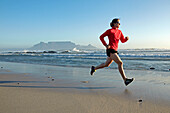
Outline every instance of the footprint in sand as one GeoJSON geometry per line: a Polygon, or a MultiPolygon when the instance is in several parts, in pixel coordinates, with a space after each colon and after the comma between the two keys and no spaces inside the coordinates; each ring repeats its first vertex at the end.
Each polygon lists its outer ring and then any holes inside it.
{"type": "Polygon", "coordinates": [[[87,81],[80,81],[83,83],[90,83],[87,81]]]}
{"type": "Polygon", "coordinates": [[[142,99],[138,99],[138,102],[141,103],[144,101],[142,99]]]}

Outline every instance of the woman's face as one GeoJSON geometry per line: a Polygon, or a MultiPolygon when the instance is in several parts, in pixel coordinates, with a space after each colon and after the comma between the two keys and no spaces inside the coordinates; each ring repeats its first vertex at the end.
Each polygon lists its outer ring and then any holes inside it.
{"type": "Polygon", "coordinates": [[[120,24],[120,20],[118,20],[115,24],[114,22],[114,27],[117,28],[119,28],[120,24]]]}

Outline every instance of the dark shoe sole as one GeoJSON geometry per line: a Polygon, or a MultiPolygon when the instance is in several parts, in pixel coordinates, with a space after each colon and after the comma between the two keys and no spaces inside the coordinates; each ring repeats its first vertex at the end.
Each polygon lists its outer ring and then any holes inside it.
{"type": "Polygon", "coordinates": [[[95,71],[94,67],[95,68],[93,65],[91,68],[91,71],[90,73],[92,76],[95,71]]]}
{"type": "Polygon", "coordinates": [[[132,79],[128,79],[129,81],[130,82],[125,81],[125,84],[126,86],[133,82],[135,79],[133,77],[132,79]]]}

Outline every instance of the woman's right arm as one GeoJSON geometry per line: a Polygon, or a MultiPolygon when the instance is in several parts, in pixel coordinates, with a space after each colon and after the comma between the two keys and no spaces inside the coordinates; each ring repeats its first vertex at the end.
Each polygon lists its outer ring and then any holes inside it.
{"type": "Polygon", "coordinates": [[[100,37],[100,39],[103,45],[107,48],[108,45],[107,44],[104,39],[104,37],[108,36],[109,34],[109,30],[107,30],[107,31],[103,33],[100,37]]]}

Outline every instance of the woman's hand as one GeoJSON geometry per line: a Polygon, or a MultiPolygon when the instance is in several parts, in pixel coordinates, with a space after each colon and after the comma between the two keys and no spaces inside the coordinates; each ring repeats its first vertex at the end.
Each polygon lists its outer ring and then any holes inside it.
{"type": "Polygon", "coordinates": [[[110,45],[106,45],[106,49],[110,49],[110,45]]]}
{"type": "Polygon", "coordinates": [[[125,38],[128,42],[129,38],[127,35],[125,38]]]}

